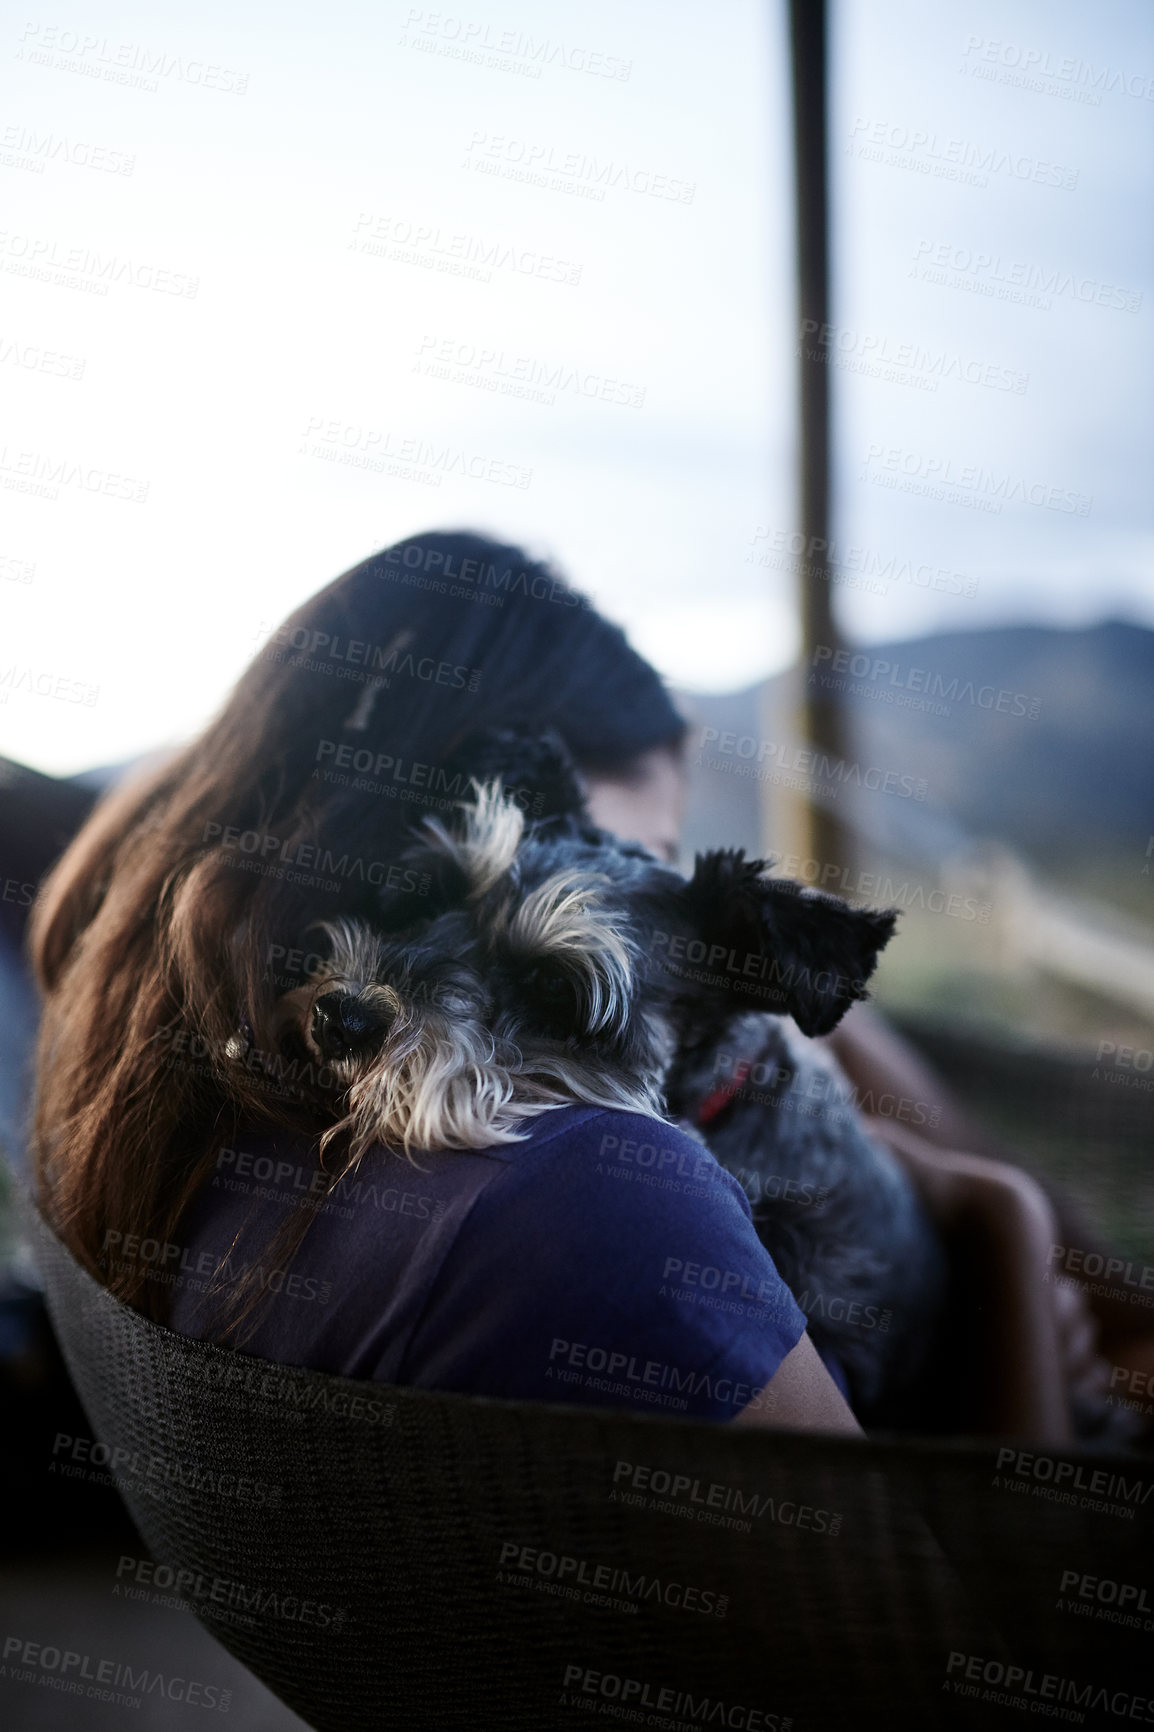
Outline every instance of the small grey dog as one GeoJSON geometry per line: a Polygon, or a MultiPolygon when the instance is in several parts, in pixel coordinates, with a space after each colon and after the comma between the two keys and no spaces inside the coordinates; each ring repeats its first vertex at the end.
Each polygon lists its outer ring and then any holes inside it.
{"type": "Polygon", "coordinates": [[[559,740],[502,733],[474,742],[466,755],[478,792],[452,827],[428,818],[403,858],[431,888],[418,900],[398,891],[383,893],[373,919],[325,922],[330,954],[324,967],[281,1000],[283,1032],[336,1075],[345,1112],[325,1135],[345,1134],[355,1157],[374,1142],[405,1150],[481,1147],[519,1139],[527,1117],[573,1101],[682,1120],[744,1184],[759,1235],[809,1320],[809,1334],[843,1367],[854,1407],[864,1419],[880,1424],[923,1365],[942,1298],[945,1260],[934,1230],[897,1160],[866,1135],[838,1069],[801,1036],[827,1033],[865,988],[896,921],[894,912],[853,909],[839,898],[769,876],[765,863],[722,849],[699,856],[690,878],[589,823],[576,775],[559,740]],[[539,789],[534,822],[502,790],[515,783],[539,789]],[[746,1087],[747,1073],[769,1081],[764,1090],[746,1087]]]}

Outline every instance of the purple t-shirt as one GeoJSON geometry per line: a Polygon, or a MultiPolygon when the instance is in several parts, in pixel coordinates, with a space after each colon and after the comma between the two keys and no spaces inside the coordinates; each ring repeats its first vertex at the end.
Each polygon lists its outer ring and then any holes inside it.
{"type": "Polygon", "coordinates": [[[218,1336],[219,1292],[255,1265],[264,1291],[241,1349],[260,1357],[355,1378],[495,1397],[590,1404],[729,1421],[756,1396],[803,1334],[807,1322],[756,1235],[746,1194],[707,1149],[674,1125],[638,1115],[573,1105],[528,1120],[526,1141],[487,1150],[425,1153],[414,1161],[375,1147],[320,1207],[299,1248],[281,1272],[267,1251],[286,1218],[327,1183],[310,1140],[254,1134],[219,1152],[215,1170],[182,1222],[171,1321],[174,1331],[203,1339],[218,1336]]]}

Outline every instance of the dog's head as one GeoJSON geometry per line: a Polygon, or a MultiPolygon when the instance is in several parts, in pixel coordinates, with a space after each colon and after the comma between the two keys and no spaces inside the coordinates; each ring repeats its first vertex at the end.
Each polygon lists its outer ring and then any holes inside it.
{"type": "Polygon", "coordinates": [[[767,865],[730,850],[699,855],[691,879],[589,824],[576,782],[556,770],[553,747],[542,752],[550,800],[546,817],[533,823],[499,776],[483,784],[452,825],[428,818],[404,859],[429,888],[418,912],[405,892],[384,892],[373,930],[354,921],[328,925],[332,961],[306,986],[285,996],[285,1018],[348,1088],[349,1122],[361,1147],[376,1139],[410,1148],[479,1147],[514,1138],[524,1116],[568,1100],[659,1114],[663,1079],[677,1047],[717,1036],[732,1017],[754,1010],[791,1015],[806,1034],[826,1034],[865,991],[879,952],[893,932],[895,913],[854,909],[838,898],[769,876],[767,865]]]}
{"type": "Polygon", "coordinates": [[[669,1057],[660,1026],[648,1015],[638,987],[642,974],[619,899],[610,899],[606,864],[646,871],[654,864],[641,850],[619,850],[611,838],[555,816],[529,826],[523,813],[523,785],[508,796],[499,780],[483,784],[452,826],[430,818],[401,862],[416,869],[402,876],[424,886],[420,898],[401,890],[383,893],[374,925],[350,919],[319,923],[328,954],[307,983],[283,995],[278,1005],[277,1034],[286,1046],[303,1046],[345,1092],[346,1113],[337,1128],[349,1130],[355,1152],[377,1141],[408,1150],[483,1147],[518,1139],[526,1116],[573,1101],[650,1114],[660,1110],[660,1081],[669,1057]]]}

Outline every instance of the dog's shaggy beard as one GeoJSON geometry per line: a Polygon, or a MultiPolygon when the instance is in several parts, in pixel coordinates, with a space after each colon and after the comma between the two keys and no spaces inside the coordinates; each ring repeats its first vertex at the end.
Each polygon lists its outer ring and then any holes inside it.
{"type": "Polygon", "coordinates": [[[513,1052],[507,1052],[475,1018],[454,1010],[410,1006],[399,1014],[381,1052],[367,1064],[353,1060],[339,1061],[333,1069],[351,1073],[346,1116],[322,1135],[322,1147],[346,1134],[352,1159],[358,1160],[373,1143],[381,1142],[410,1156],[417,1150],[481,1148],[512,1140],[513,1052]]]}
{"type": "Polygon", "coordinates": [[[383,1049],[367,1066],[349,1059],[333,1065],[335,1073],[352,1072],[345,1116],[321,1135],[322,1150],[345,1135],[354,1162],[375,1142],[399,1149],[411,1158],[415,1151],[481,1149],[525,1140],[524,1120],[564,1105],[585,1104],[617,1111],[659,1113],[659,1092],[625,1079],[612,1077],[542,1043],[520,1044],[493,1034],[473,1017],[424,1009],[395,1025],[383,1049]]]}
{"type": "MultiPolygon", "coordinates": [[[[318,1000],[334,992],[350,994],[370,1019],[376,1014],[388,1030],[375,1054],[326,1059],[333,1074],[345,1088],[345,1114],[321,1135],[322,1154],[335,1140],[346,1140],[351,1164],[377,1142],[404,1152],[486,1148],[525,1140],[524,1120],[550,1110],[575,1103],[648,1114],[660,1113],[659,1091],[632,1076],[612,1074],[564,1049],[564,1044],[532,1038],[526,1029],[485,1026],[487,1000],[482,980],[458,961],[446,980],[429,982],[407,979],[402,965],[395,983],[389,979],[391,947],[357,921],[322,923],[333,949],[328,964],[307,987],[287,996],[286,1011],[311,1049],[324,1059],[312,1033],[312,1016],[318,1000]]],[[[595,995],[598,1020],[605,1021],[624,981],[619,977],[600,981],[595,995]]]]}

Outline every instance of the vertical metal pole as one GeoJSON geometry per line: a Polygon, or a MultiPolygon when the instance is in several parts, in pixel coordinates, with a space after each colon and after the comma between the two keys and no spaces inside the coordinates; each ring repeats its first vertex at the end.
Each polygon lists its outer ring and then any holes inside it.
{"type": "MultiPolygon", "coordinates": [[[[808,682],[817,646],[841,647],[834,615],[830,564],[830,348],[820,340],[829,320],[829,211],[827,99],[827,0],[789,0],[795,187],[795,222],[797,251],[800,457],[799,526],[805,540],[798,591],[802,644],[796,726],[805,743],[820,755],[843,761],[846,755],[846,718],[838,695],[808,682]]],[[[848,863],[849,833],[832,811],[810,799],[805,803],[804,818],[808,851],[820,862],[848,863]]]]}

